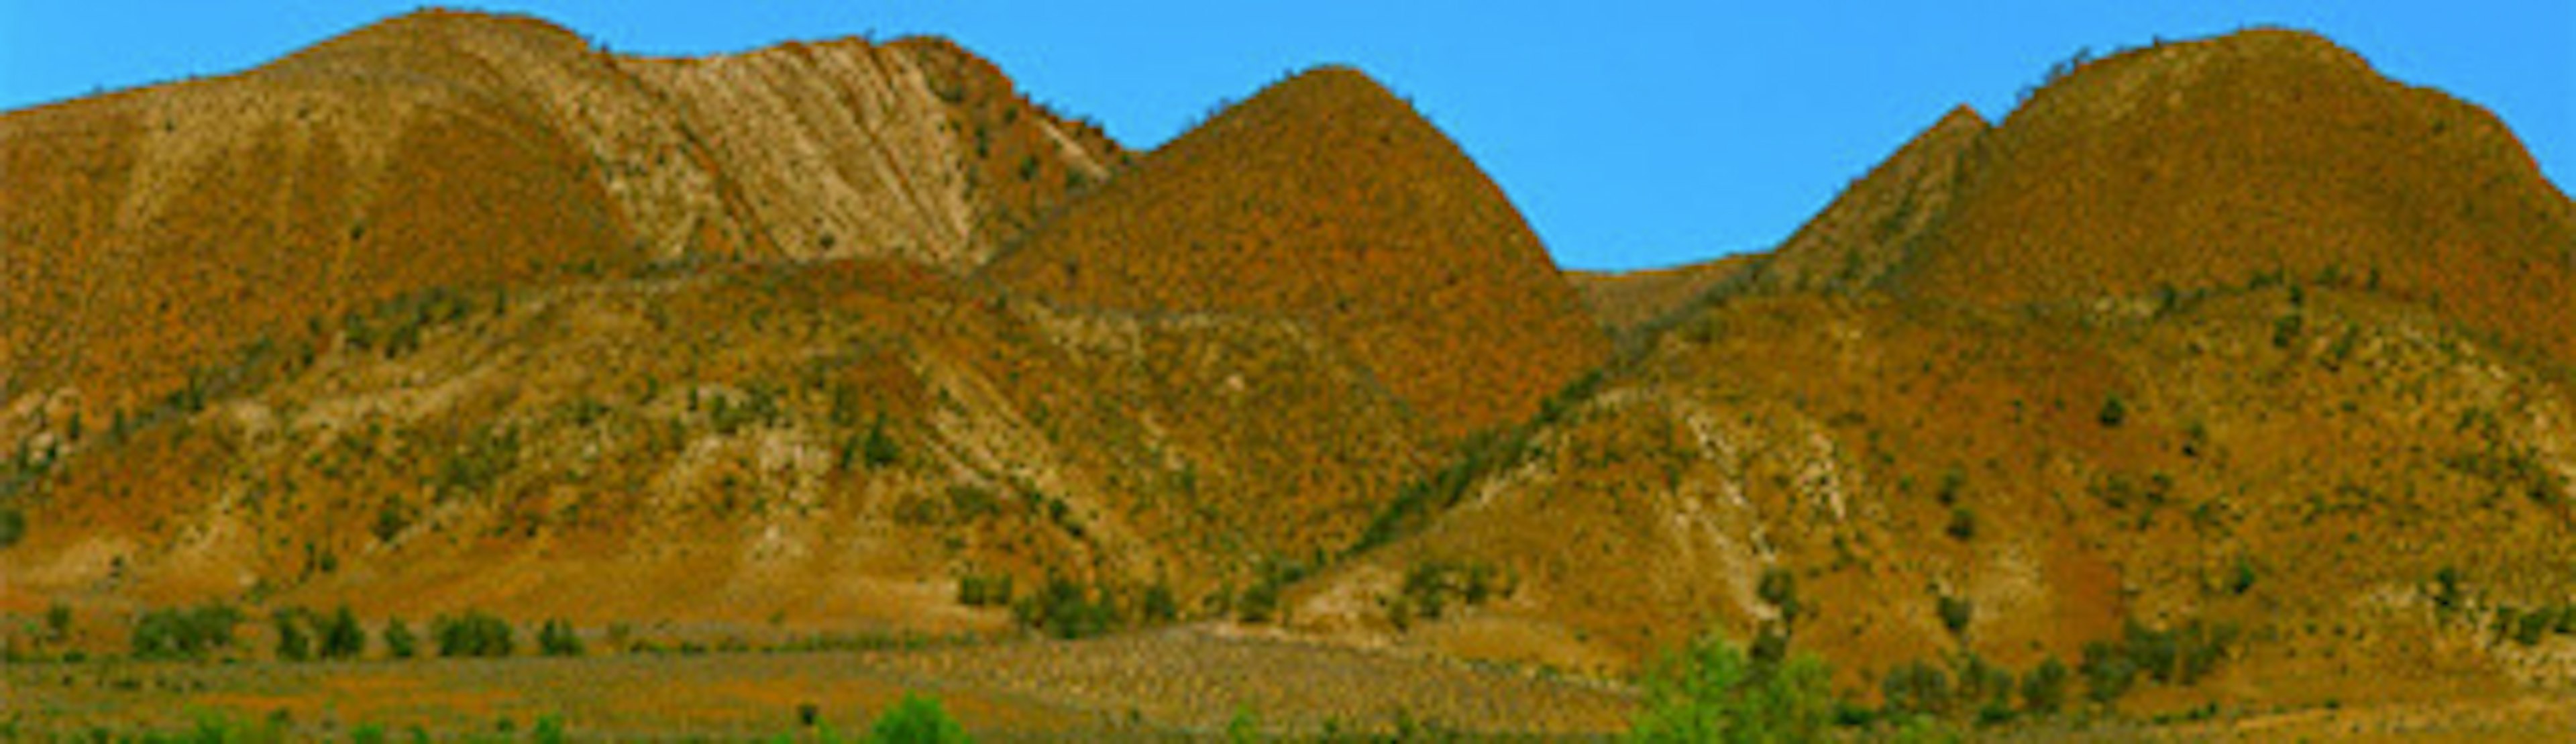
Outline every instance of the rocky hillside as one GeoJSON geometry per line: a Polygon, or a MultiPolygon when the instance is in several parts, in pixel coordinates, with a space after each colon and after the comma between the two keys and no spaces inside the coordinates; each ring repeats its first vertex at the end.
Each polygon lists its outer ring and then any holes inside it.
{"type": "MultiPolygon", "coordinates": [[[[71,318],[84,354],[24,356],[12,384],[5,508],[24,519],[0,604],[26,611],[60,600],[122,616],[177,602],[350,603],[369,614],[417,616],[466,608],[664,627],[986,629],[1033,621],[1067,632],[1100,624],[1273,613],[1279,587],[1354,540],[1457,433],[1516,417],[1604,354],[1605,345],[1512,207],[1455,146],[1373,81],[1337,68],[1287,82],[1128,169],[1115,143],[1027,104],[991,66],[940,40],[789,46],[687,61],[609,57],[538,21],[432,12],[389,20],[243,75],[12,114],[13,133],[190,96],[236,97],[243,123],[197,123],[199,159],[232,168],[319,167],[347,180],[281,180],[302,202],[244,212],[269,191],[171,181],[167,195],[229,218],[174,233],[223,243],[225,253],[182,261],[40,264],[115,287],[161,287],[165,273],[221,282],[136,291],[9,295],[14,312],[71,318]],[[1044,226],[991,274],[1019,282],[1018,265],[1107,277],[1182,243],[1122,254],[1086,240],[1132,213],[1211,223],[1156,239],[1253,241],[1204,253],[1143,289],[1189,289],[1163,305],[1121,304],[987,280],[986,254],[1044,226]],[[378,138],[414,168],[398,179],[338,150],[273,159],[227,155],[298,140],[378,138]],[[503,141],[402,140],[434,115],[503,141]],[[109,305],[167,302],[184,344],[109,305]],[[296,129],[261,128],[294,109],[271,98],[350,108],[296,129]],[[261,241],[224,237],[317,215],[334,228],[261,241]],[[518,224],[593,231],[578,239],[501,233],[518,224]],[[386,189],[453,188],[386,206],[386,189]],[[184,365],[188,373],[156,388],[145,371],[184,365]],[[1184,186],[1209,199],[1151,201],[1184,186]],[[166,360],[126,355],[149,341],[166,360]]],[[[118,246],[128,222],[71,220],[126,192],[69,184],[11,205],[53,214],[118,246]]],[[[50,222],[12,252],[53,245],[50,222]]],[[[12,146],[46,148],[60,139],[23,135],[12,146]]]]}
{"type": "Polygon", "coordinates": [[[1334,339],[1437,430],[1456,435],[1528,416],[1538,400],[1605,358],[1606,343],[1512,204],[1460,149],[1398,97],[1354,69],[1326,67],[1306,72],[1272,86],[1153,153],[1130,172],[993,264],[989,273],[1003,283],[1054,304],[1152,314],[1186,312],[1278,314],[1307,320],[1334,339]]]}
{"type": "Polygon", "coordinates": [[[0,294],[1,431],[15,439],[74,417],[102,426],[176,396],[198,396],[231,384],[207,373],[233,348],[257,338],[305,351],[326,341],[306,320],[332,318],[431,287],[544,287],[710,257],[891,257],[963,272],[1117,167],[1124,154],[1095,127],[1065,120],[1030,103],[992,66],[943,41],[843,41],[694,61],[611,56],[569,32],[533,19],[426,10],[375,24],[254,70],[12,112],[1,120],[0,262],[12,291],[0,294]]]}
{"type": "Polygon", "coordinates": [[[2566,199],[2535,175],[2499,125],[2462,103],[2386,81],[2315,37],[2265,31],[2138,51],[2078,68],[1993,130],[1956,113],[1876,170],[1740,282],[1685,305],[1584,397],[1558,402],[1495,447],[1460,458],[1419,490],[1440,515],[1300,589],[1295,622],[1317,633],[1465,656],[1616,669],[1711,626],[1757,647],[1822,653],[1852,691],[1872,697],[1923,694],[1922,663],[1944,675],[2030,672],[2050,660],[2136,688],[2116,701],[2152,710],[2382,698],[2471,678],[2557,685],[2576,649],[2555,619],[2576,600],[2564,567],[2576,548],[2575,366],[2547,352],[2575,301],[2543,259],[2564,248],[2566,199]],[[2450,115],[2457,142],[2402,147],[2378,134],[2432,126],[2419,106],[2450,115]],[[2193,111],[2198,130],[2167,132],[2159,111],[2193,111]],[[2225,255],[2178,248],[2185,234],[2241,249],[2225,255]],[[2115,91],[2136,107],[2074,111],[2115,91]],[[2064,182],[2030,180],[2038,162],[2064,182]]]}

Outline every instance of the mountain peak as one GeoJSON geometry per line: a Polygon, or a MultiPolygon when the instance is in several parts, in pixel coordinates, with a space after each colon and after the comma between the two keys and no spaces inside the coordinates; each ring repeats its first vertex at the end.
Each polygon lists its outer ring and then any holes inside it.
{"type": "Polygon", "coordinates": [[[1140,311],[1281,313],[1313,322],[1352,351],[1402,398],[1448,433],[1462,433],[1526,416],[1547,393],[1606,355],[1606,341],[1585,317],[1537,238],[1502,192],[1456,145],[1394,93],[1354,68],[1324,65],[1280,81],[1170,143],[991,267],[1003,281],[1059,303],[1140,311]]]}
{"type": "Polygon", "coordinates": [[[1899,284],[1912,293],[1999,304],[2236,287],[2263,277],[2364,282],[2373,291],[2432,304],[2462,320],[2562,351],[2576,352],[2565,261],[2553,252],[2576,239],[2576,219],[2513,134],[2490,112],[2437,91],[2382,78],[2359,56],[2309,32],[2261,28],[2207,40],[2160,44],[2077,65],[2042,89],[1978,144],[1956,202],[1899,284]]]}

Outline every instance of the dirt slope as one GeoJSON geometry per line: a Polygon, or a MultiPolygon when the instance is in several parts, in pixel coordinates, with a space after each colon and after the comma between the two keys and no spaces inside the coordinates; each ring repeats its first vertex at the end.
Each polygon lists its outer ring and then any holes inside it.
{"type": "Polygon", "coordinates": [[[1402,100],[1355,69],[1326,67],[1283,80],[1171,143],[992,265],[990,275],[1015,288],[1063,305],[1152,313],[1210,311],[1285,315],[1314,323],[1438,429],[1454,435],[1526,416],[1546,394],[1603,358],[1607,345],[1514,207],[1462,151],[1402,100]]]}
{"type": "Polygon", "coordinates": [[[427,288],[551,285],[703,256],[891,256],[964,272],[1067,198],[1106,177],[1123,155],[1096,127],[1065,121],[1019,97],[995,68],[948,43],[921,39],[880,46],[854,40],[698,60],[635,60],[598,51],[570,32],[533,19],[430,10],[385,20],[243,74],[176,83],[14,112],[1,119],[0,257],[10,289],[0,297],[0,397],[12,413],[0,426],[14,441],[39,428],[63,434],[74,410],[95,426],[138,414],[173,393],[230,384],[207,376],[222,353],[260,336],[303,353],[323,339],[300,324],[427,288]]]}
{"type": "Polygon", "coordinates": [[[1705,262],[1667,268],[1614,273],[1571,271],[1565,273],[1598,324],[1615,335],[1626,335],[1687,306],[1702,295],[1722,285],[1739,281],[1760,256],[1740,255],[1705,262]]]}
{"type": "Polygon", "coordinates": [[[1788,240],[1761,260],[1752,282],[1755,287],[1778,291],[1859,291],[1873,286],[1914,255],[1917,241],[1947,214],[1962,174],[1963,161],[1990,127],[1974,110],[1962,106],[1949,112],[1848,188],[1788,240]]]}
{"type": "Polygon", "coordinates": [[[11,576],[0,603],[21,612],[66,600],[104,618],[162,604],[246,596],[265,602],[350,603],[369,613],[413,617],[480,607],[522,616],[691,627],[997,629],[1009,626],[1008,605],[962,606],[961,579],[1007,580],[1025,598],[1054,578],[1073,580],[1132,617],[1146,588],[1169,590],[1175,611],[1222,611],[1263,562],[1348,543],[1393,484],[1421,467],[1429,445],[1405,408],[1318,335],[1293,322],[1248,317],[1084,315],[1013,301],[920,266],[873,261],[735,267],[542,291],[440,291],[371,314],[420,340],[391,353],[349,346],[345,329],[311,359],[255,353],[230,373],[252,384],[124,433],[107,434],[8,506],[26,509],[28,536],[7,552],[11,576]]]}
{"type": "Polygon", "coordinates": [[[2000,305],[2240,285],[2261,275],[2363,288],[2427,304],[2472,326],[2564,358],[2576,353],[2576,284],[2576,209],[2493,114],[2442,93],[2385,79],[2352,52],[2305,32],[2258,29],[2215,39],[2132,50],[2084,65],[2043,89],[1977,146],[1946,223],[1923,239],[1921,262],[1894,285],[1917,296],[2000,305]]]}

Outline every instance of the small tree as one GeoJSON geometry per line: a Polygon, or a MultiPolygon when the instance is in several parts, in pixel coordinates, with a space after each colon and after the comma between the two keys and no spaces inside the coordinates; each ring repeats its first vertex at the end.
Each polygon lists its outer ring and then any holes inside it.
{"type": "Polygon", "coordinates": [[[1806,741],[1821,738],[1834,709],[1827,668],[1812,656],[1799,656],[1781,665],[1752,663],[1741,650],[1718,636],[1703,636],[1679,654],[1660,661],[1646,680],[1647,702],[1628,737],[1637,742],[1715,742],[1806,741]]]}
{"type": "Polygon", "coordinates": [[[322,626],[320,654],[325,659],[355,659],[363,654],[366,642],[364,630],[350,609],[342,604],[322,626]]]}
{"type": "Polygon", "coordinates": [[[948,715],[936,699],[917,695],[907,692],[901,700],[873,723],[870,730],[870,741],[892,744],[934,744],[971,741],[960,723],[948,715]]]}

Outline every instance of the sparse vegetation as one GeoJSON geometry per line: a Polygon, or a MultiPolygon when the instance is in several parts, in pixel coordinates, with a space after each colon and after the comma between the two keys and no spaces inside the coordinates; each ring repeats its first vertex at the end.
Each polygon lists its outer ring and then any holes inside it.
{"type": "Polygon", "coordinates": [[[1413,620],[1439,620],[1450,606],[1479,606],[1501,590],[1499,573],[1492,565],[1477,561],[1459,562],[1432,560],[1415,563],[1405,574],[1398,595],[1384,600],[1391,620],[1400,628],[1408,627],[1413,620]]]}
{"type": "Polygon", "coordinates": [[[1053,577],[1038,592],[1013,604],[1014,615],[1023,626],[1039,630],[1056,639],[1078,639],[1107,633],[1121,625],[1118,613],[1105,592],[1067,578],[1053,577]]]}
{"type": "Polygon", "coordinates": [[[1013,580],[1009,574],[991,574],[970,574],[960,577],[958,585],[958,602],[969,607],[1009,606],[1013,598],[1013,580]]]}
{"type": "Polygon", "coordinates": [[[469,611],[461,616],[451,617],[442,615],[431,622],[432,634],[436,640],[440,656],[449,658],[468,657],[506,657],[512,655],[514,648],[513,629],[505,620],[477,611],[469,611]]]}
{"type": "Polygon", "coordinates": [[[557,619],[548,619],[541,624],[537,637],[538,646],[541,655],[552,657],[577,657],[584,654],[585,648],[578,634],[569,622],[557,619]]]}
{"type": "Polygon", "coordinates": [[[137,659],[192,659],[230,646],[234,639],[234,629],[243,618],[240,610],[218,601],[188,609],[171,608],[149,611],[135,622],[131,632],[130,651],[137,659]]]}

